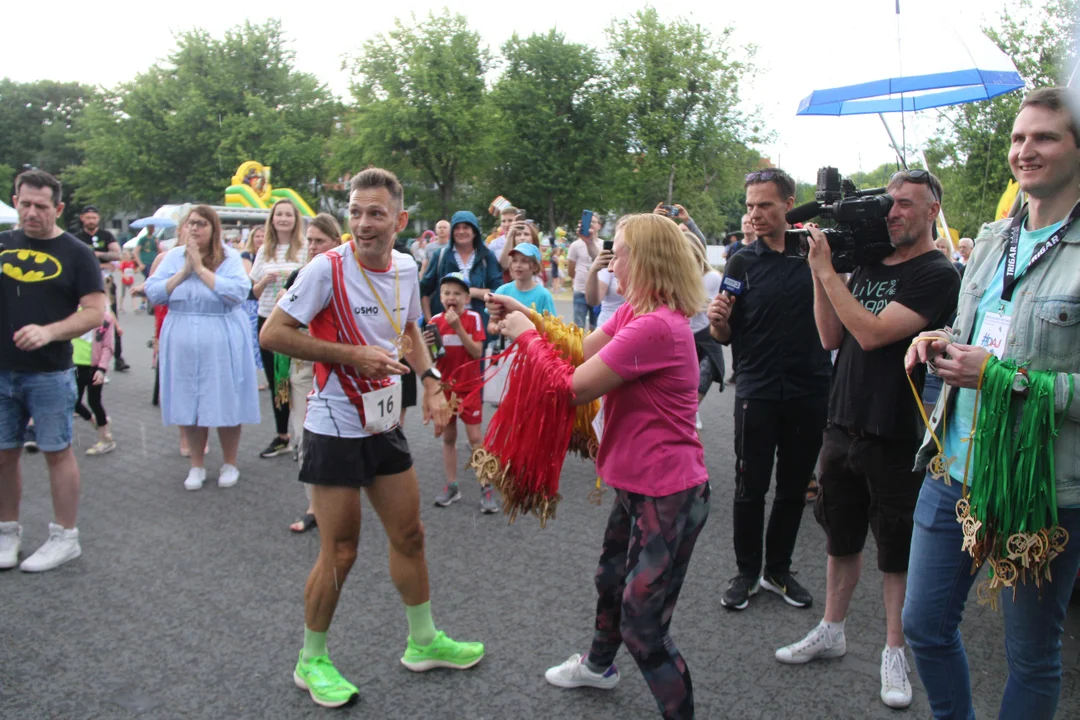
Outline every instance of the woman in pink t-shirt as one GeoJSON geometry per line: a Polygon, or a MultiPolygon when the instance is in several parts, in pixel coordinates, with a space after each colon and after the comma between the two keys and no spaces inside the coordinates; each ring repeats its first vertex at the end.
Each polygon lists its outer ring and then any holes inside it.
{"type": "MultiPolygon", "coordinates": [[[[612,270],[627,301],[603,327],[584,338],[585,361],[573,374],[574,404],[584,404],[604,395],[604,424],[597,461],[599,474],[617,493],[605,533],[596,580],[599,596],[595,633],[590,650],[546,671],[547,682],[566,688],[585,686],[610,689],[620,677],[613,663],[619,645],[625,643],[650,687],[665,718],[692,718],[693,698],[689,669],[667,633],[696,540],[708,517],[710,493],[702,446],[695,429],[699,372],[694,340],[688,320],[707,301],[698,263],[676,224],[657,214],[628,217],[615,235],[612,270]]],[[[503,334],[526,345],[541,339],[518,303],[502,296],[488,296],[503,334]]]]}

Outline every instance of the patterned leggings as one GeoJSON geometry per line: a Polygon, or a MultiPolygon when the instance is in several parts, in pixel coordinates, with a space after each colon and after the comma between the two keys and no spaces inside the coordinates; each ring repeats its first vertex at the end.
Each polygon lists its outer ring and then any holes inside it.
{"type": "Polygon", "coordinates": [[[620,645],[624,643],[637,664],[655,697],[663,718],[688,720],[694,713],[692,684],[689,670],[668,633],[674,610],[697,538],[709,515],[710,483],[706,483],[669,496],[657,498],[618,490],[605,533],[601,556],[595,579],[599,594],[594,638],[587,659],[590,667],[602,671],[612,665],[620,645]]]}

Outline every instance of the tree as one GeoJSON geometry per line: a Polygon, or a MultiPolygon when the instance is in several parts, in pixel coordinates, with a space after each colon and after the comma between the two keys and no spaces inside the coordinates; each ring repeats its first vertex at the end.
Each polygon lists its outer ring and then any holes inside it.
{"type": "Polygon", "coordinates": [[[65,175],[79,185],[78,198],[121,209],[147,212],[164,203],[201,201],[220,204],[232,173],[245,160],[256,160],[273,167],[273,184],[292,187],[314,202],[311,188],[321,169],[326,142],[340,108],[337,100],[314,76],[294,70],[294,53],[287,48],[279,21],[271,20],[262,25],[245,24],[229,31],[219,40],[198,29],[179,35],[176,50],[164,65],[156,65],[92,103],[75,126],[86,160],[65,175]]]}
{"type": "MultiPolygon", "coordinates": [[[[669,199],[692,208],[693,214],[716,226],[727,225],[733,212],[741,212],[744,174],[754,168],[760,156],[747,146],[758,139],[756,122],[738,111],[740,83],[751,70],[747,60],[737,60],[730,44],[731,28],[725,28],[718,36],[684,19],[663,20],[652,7],[637,12],[632,18],[613,22],[608,31],[609,51],[613,58],[611,73],[617,98],[624,108],[630,136],[627,174],[623,174],[623,202],[627,209],[651,209],[657,202],[669,199]]],[[[753,48],[746,48],[752,58],[753,48]]]]}
{"type": "Polygon", "coordinates": [[[444,11],[441,15],[430,14],[425,22],[395,20],[394,29],[366,42],[360,55],[351,62],[353,105],[345,115],[342,132],[334,137],[332,166],[341,171],[352,171],[372,163],[394,170],[424,200],[434,192],[435,207],[421,210],[428,218],[448,217],[465,184],[475,182],[490,148],[488,110],[485,104],[485,76],[491,65],[488,51],[482,47],[479,34],[469,28],[465,17],[444,11]]]}
{"type": "Polygon", "coordinates": [[[495,151],[487,181],[492,194],[507,193],[516,204],[532,210],[535,217],[544,219],[551,232],[559,225],[574,222],[584,207],[602,211],[612,207],[616,199],[611,191],[611,160],[622,161],[626,146],[624,126],[616,117],[611,91],[604,78],[604,68],[592,47],[567,42],[562,34],[553,30],[521,39],[516,33],[502,48],[506,70],[491,92],[492,120],[495,151]]]}
{"type": "Polygon", "coordinates": [[[4,188],[3,193],[0,197],[0,200],[7,202],[9,197],[8,193],[14,193],[13,185],[16,174],[15,168],[5,163],[0,163],[0,188],[4,188]]]}
{"type": "MultiPolygon", "coordinates": [[[[927,160],[943,183],[945,212],[951,226],[964,235],[974,237],[982,223],[993,220],[1000,194],[1004,191],[1011,177],[1007,161],[1012,125],[1022,99],[1021,93],[1011,93],[989,101],[962,105],[941,112],[940,135],[927,144],[927,160]]],[[[1076,62],[1076,49],[1069,47],[1074,22],[1080,13],[1080,0],[1050,0],[1036,9],[1029,0],[1019,0],[1012,10],[1005,10],[996,28],[984,28],[985,32],[1014,62],[1029,89],[1057,84],[1062,70],[1072,68],[1076,62]]]]}
{"type": "MultiPolygon", "coordinates": [[[[0,153],[0,179],[6,200],[10,198],[14,176],[26,167],[35,167],[59,176],[69,167],[81,163],[82,155],[72,140],[72,127],[85,108],[95,97],[94,88],[77,83],[63,83],[45,80],[27,83],[18,83],[6,78],[0,81],[0,153]]],[[[69,200],[72,194],[72,187],[64,186],[64,199],[69,200]]]]}

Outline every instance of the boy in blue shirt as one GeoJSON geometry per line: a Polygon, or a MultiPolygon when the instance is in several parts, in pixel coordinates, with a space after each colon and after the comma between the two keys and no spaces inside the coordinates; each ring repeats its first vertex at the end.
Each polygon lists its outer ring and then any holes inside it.
{"type": "Polygon", "coordinates": [[[539,248],[527,242],[517,244],[510,254],[510,275],[513,281],[500,286],[494,293],[509,296],[520,302],[527,308],[532,308],[542,314],[546,311],[553,315],[557,314],[551,293],[535,277],[541,271],[541,254],[539,248]]]}

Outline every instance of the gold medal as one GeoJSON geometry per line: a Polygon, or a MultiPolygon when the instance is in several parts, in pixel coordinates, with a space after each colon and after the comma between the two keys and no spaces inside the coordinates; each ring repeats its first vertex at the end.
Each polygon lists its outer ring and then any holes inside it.
{"type": "Polygon", "coordinates": [[[395,290],[395,308],[397,315],[396,321],[385,305],[381,297],[368,276],[360,259],[355,243],[352,247],[354,256],[362,274],[379,306],[394,330],[396,336],[392,343],[395,348],[398,361],[412,350],[413,345],[412,338],[406,335],[401,321],[401,313],[399,272],[396,260],[393,261],[395,290]]]}

